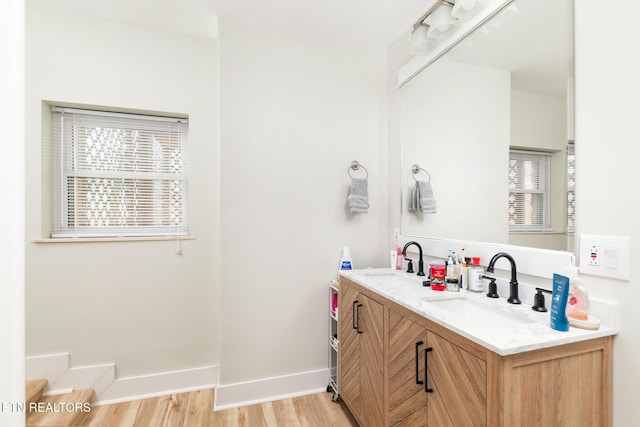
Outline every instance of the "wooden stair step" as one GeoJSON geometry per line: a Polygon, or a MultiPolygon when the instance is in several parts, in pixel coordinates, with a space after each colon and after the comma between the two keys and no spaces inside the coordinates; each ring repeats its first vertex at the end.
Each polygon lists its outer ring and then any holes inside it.
{"type": "Polygon", "coordinates": [[[44,388],[48,385],[48,381],[45,379],[26,380],[25,391],[25,400],[27,407],[33,402],[39,401],[42,395],[44,388]]]}
{"type": "Polygon", "coordinates": [[[90,405],[94,398],[94,391],[90,389],[74,390],[74,392],[44,397],[40,400],[35,411],[31,411],[27,414],[26,421],[26,426],[29,427],[45,426],[50,427],[75,426],[79,425],[83,418],[92,410],[90,405]]]}

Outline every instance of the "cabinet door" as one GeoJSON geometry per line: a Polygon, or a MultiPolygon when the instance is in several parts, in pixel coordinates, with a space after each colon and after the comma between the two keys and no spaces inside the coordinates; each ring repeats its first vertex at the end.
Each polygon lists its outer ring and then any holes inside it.
{"type": "Polygon", "coordinates": [[[611,426],[611,336],[603,339],[577,343],[557,349],[514,355],[509,363],[510,367],[506,374],[508,387],[507,399],[511,404],[504,421],[506,426],[558,427],[575,426],[611,426]]]}
{"type": "Polygon", "coordinates": [[[360,333],[360,352],[361,414],[365,426],[369,427],[384,426],[385,421],[384,412],[384,369],[383,346],[383,336],[384,310],[383,305],[372,299],[360,294],[359,298],[363,305],[356,314],[357,329],[360,333]]]}
{"type": "Polygon", "coordinates": [[[345,279],[341,284],[339,351],[339,385],[340,395],[357,420],[364,426],[369,427],[383,426],[385,422],[384,413],[384,373],[383,340],[384,309],[383,305],[361,293],[345,279]]]}
{"type": "Polygon", "coordinates": [[[389,425],[395,427],[405,426],[410,427],[421,427],[427,424],[427,394],[425,390],[425,351],[427,347],[427,334],[425,328],[390,308],[389,313],[389,385],[388,389],[389,397],[388,407],[389,425]]]}
{"type": "Polygon", "coordinates": [[[355,415],[359,416],[361,412],[360,381],[360,342],[357,331],[354,327],[355,325],[356,306],[360,303],[358,298],[359,294],[357,290],[346,280],[342,280],[340,285],[339,314],[340,319],[339,326],[339,383],[340,396],[355,415]]]}
{"type": "Polygon", "coordinates": [[[427,411],[428,425],[440,427],[449,426],[487,426],[487,413],[486,409],[487,399],[487,384],[486,363],[473,355],[436,334],[428,330],[427,337],[428,346],[432,348],[427,357],[428,365],[427,379],[429,388],[434,391],[428,395],[427,411]]]}

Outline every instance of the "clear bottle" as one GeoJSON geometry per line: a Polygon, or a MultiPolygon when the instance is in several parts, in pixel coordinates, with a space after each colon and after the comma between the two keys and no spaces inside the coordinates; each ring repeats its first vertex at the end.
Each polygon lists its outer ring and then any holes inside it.
{"type": "Polygon", "coordinates": [[[484,269],[480,265],[480,257],[473,257],[471,266],[469,268],[469,272],[468,289],[473,292],[484,292],[485,288],[485,284],[482,278],[484,275],[484,269]]]}

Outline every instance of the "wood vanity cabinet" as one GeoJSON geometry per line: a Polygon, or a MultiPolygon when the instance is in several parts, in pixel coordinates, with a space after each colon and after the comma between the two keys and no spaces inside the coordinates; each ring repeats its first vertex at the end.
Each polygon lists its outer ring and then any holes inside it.
{"type": "Polygon", "coordinates": [[[388,388],[389,392],[388,417],[388,426],[484,426],[486,418],[486,363],[482,360],[414,321],[408,315],[404,315],[397,310],[388,308],[389,321],[388,342],[389,372],[388,388]]]}
{"type": "Polygon", "coordinates": [[[361,426],[426,426],[433,427],[488,426],[541,426],[611,426],[611,336],[506,356],[501,356],[348,279],[340,277],[342,297],[340,311],[340,395],[361,426]]]}
{"type": "Polygon", "coordinates": [[[383,320],[384,310],[383,305],[372,298],[358,291],[356,287],[347,285],[343,289],[341,284],[340,316],[339,355],[339,379],[340,395],[360,424],[366,426],[384,426],[383,376],[384,372],[383,347],[383,320]]]}

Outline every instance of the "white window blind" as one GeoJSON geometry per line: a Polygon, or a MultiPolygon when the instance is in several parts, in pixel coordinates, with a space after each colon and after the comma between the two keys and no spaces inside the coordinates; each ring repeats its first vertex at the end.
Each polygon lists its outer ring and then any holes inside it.
{"type": "Polygon", "coordinates": [[[54,185],[54,220],[52,237],[89,237],[183,235],[188,234],[187,213],[187,197],[188,175],[187,161],[188,120],[179,118],[159,117],[54,107],[52,111],[53,119],[54,185]]]}
{"type": "Polygon", "coordinates": [[[509,172],[509,231],[543,231],[550,230],[550,187],[551,153],[510,149],[509,172]]]}
{"type": "Polygon", "coordinates": [[[566,228],[568,233],[575,233],[575,178],[576,180],[575,171],[575,145],[573,140],[570,140],[567,146],[567,189],[566,222],[566,228]]]}

